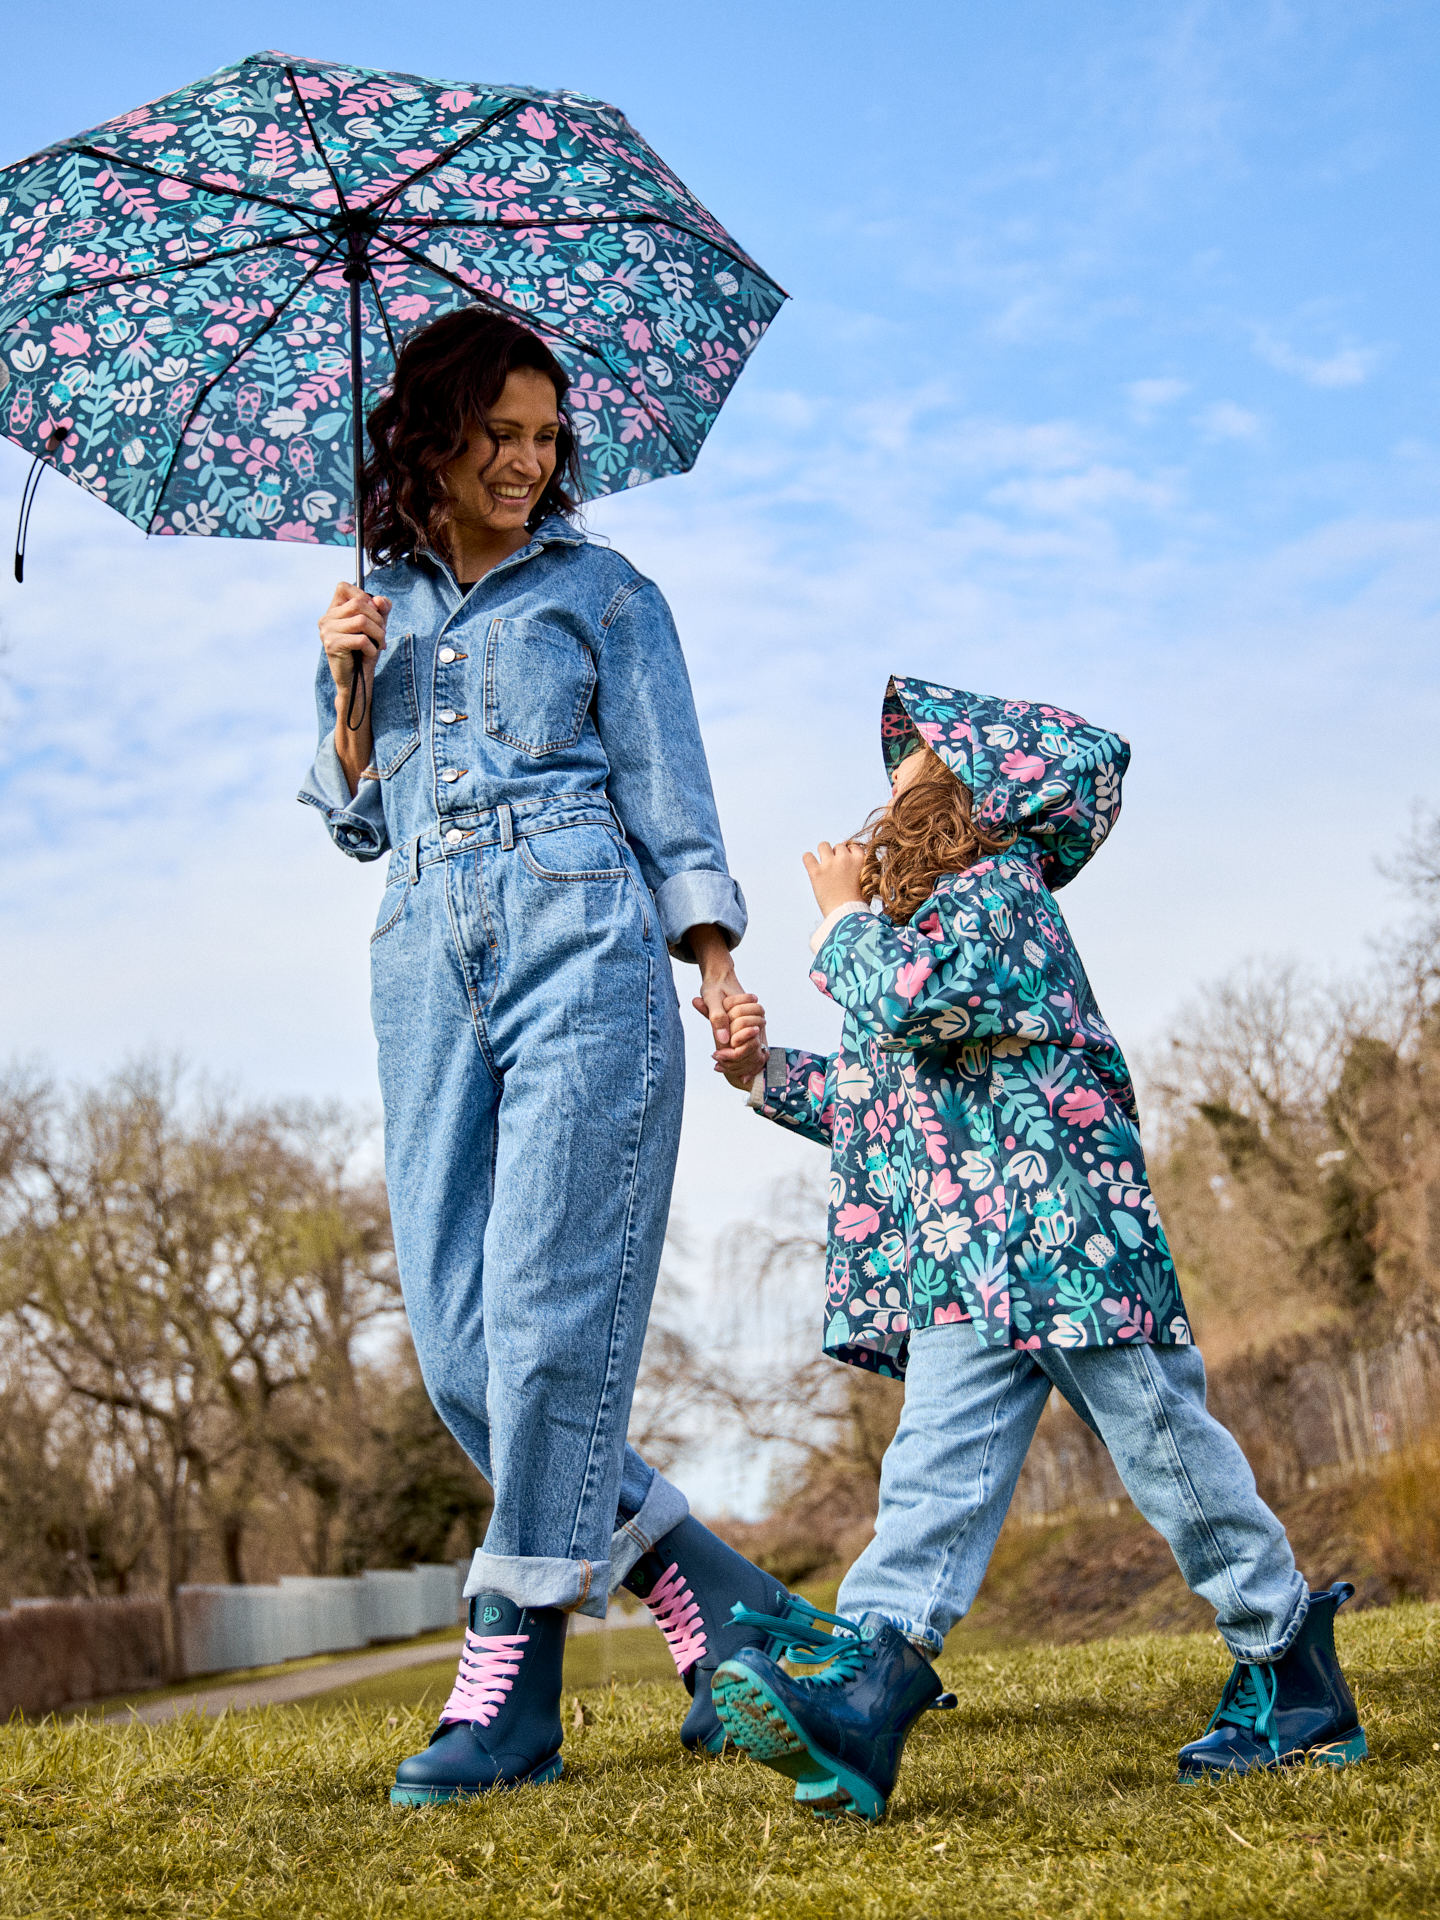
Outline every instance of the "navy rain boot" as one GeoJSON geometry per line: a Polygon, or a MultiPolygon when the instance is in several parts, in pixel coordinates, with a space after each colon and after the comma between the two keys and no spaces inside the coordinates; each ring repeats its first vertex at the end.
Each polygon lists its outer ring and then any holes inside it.
{"type": "Polygon", "coordinates": [[[1354,1586],[1343,1581],[1309,1597],[1309,1608],[1298,1635],[1280,1659],[1272,1663],[1237,1662],[1204,1735],[1180,1749],[1179,1776],[1182,1783],[1218,1773],[1238,1773],[1311,1763],[1341,1766],[1367,1757],[1368,1749],[1352,1695],[1334,1648],[1334,1619],[1339,1607],[1353,1595],[1354,1586]]]}
{"type": "Polygon", "coordinates": [[[749,1648],[720,1665],[713,1682],[715,1706],[730,1739],[745,1753],[796,1782],[796,1803],[822,1818],[852,1811],[873,1822],[882,1818],[894,1787],[909,1729],[931,1707],[954,1706],[928,1660],[883,1616],[867,1612],[858,1626],[795,1601],[789,1621],[760,1622],[789,1647],[791,1658],[812,1663],[828,1655],[827,1664],[814,1674],[795,1678],[764,1653],[749,1648]],[[828,1622],[836,1631],[832,1637],[819,1623],[828,1622]],[[795,1617],[803,1607],[809,1624],[795,1617]]]}
{"type": "Polygon", "coordinates": [[[524,1609],[496,1594],[481,1594],[471,1598],[468,1627],[456,1681],[427,1749],[401,1761],[390,1797],[392,1806],[426,1804],[474,1796],[492,1789],[554,1780],[562,1773],[560,1700],[567,1615],[557,1608],[524,1609]]]}
{"type": "Polygon", "coordinates": [[[665,1637],[682,1680],[693,1699],[679,1735],[685,1748],[719,1754],[727,1738],[711,1700],[711,1680],[720,1662],[746,1647],[764,1647],[770,1638],[764,1631],[735,1621],[731,1609],[738,1603],[762,1616],[782,1615],[792,1602],[789,1591],[691,1517],[685,1517],[636,1562],[622,1584],[645,1603],[665,1637]]]}

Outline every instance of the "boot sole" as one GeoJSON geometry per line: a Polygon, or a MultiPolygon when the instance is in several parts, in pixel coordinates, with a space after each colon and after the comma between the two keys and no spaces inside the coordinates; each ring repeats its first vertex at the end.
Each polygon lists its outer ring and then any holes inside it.
{"type": "Polygon", "coordinates": [[[1370,1757],[1364,1729],[1358,1728],[1349,1735],[1334,1742],[1284,1755],[1278,1761],[1273,1758],[1255,1762],[1247,1767],[1202,1765],[1181,1770],[1178,1776],[1180,1784],[1188,1784],[1229,1774],[1244,1775],[1252,1771],[1275,1771],[1309,1765],[1339,1767],[1360,1762],[1370,1757]]]}
{"type": "Polygon", "coordinates": [[[563,1758],[557,1753],[522,1775],[512,1780],[497,1781],[488,1786],[467,1787],[463,1785],[393,1785],[390,1794],[390,1805],[395,1806],[422,1806],[479,1798],[485,1793],[509,1790],[520,1786],[545,1784],[559,1778],[563,1771],[563,1758]]]}
{"type": "Polygon", "coordinates": [[[755,1674],[726,1673],[722,1668],[712,1685],[716,1709],[733,1743],[751,1758],[796,1782],[795,1803],[819,1818],[834,1818],[849,1811],[872,1823],[883,1819],[888,1801],[870,1782],[812,1744],[794,1717],[755,1674]]]}

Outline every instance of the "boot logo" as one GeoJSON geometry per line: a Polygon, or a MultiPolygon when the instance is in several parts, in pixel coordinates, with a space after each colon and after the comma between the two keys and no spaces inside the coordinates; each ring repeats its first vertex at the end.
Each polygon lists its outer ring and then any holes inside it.
{"type": "Polygon", "coordinates": [[[494,1606],[487,1606],[483,1613],[483,1621],[487,1626],[499,1620],[501,1616],[501,1610],[494,1606]]]}

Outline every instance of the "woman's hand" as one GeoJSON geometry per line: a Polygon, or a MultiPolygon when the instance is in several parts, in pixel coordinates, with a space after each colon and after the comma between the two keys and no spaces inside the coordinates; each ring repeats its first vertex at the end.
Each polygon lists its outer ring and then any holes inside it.
{"type": "Polygon", "coordinates": [[[827,916],[838,906],[861,898],[860,880],[866,849],[847,839],[834,846],[822,840],[815,854],[807,852],[802,857],[821,913],[827,916]]]}
{"type": "Polygon", "coordinates": [[[374,748],[370,712],[375,668],[379,653],[386,647],[386,623],[392,603],[384,596],[373,598],[349,582],[340,582],[319,625],[320,636],[337,689],[335,746],[353,798],[374,748]],[[354,667],[352,655],[359,652],[364,676],[364,719],[358,730],[352,732],[347,724],[354,667]]]}
{"type": "Polygon", "coordinates": [[[732,1032],[726,1001],[747,998],[736,976],[725,937],[719,926],[708,924],[690,928],[687,935],[701,968],[701,992],[691,1001],[695,1009],[710,1021],[716,1045],[714,1055],[715,1069],[738,1084],[749,1084],[765,1065],[766,1051],[763,1021],[757,1027],[747,1021],[745,1043],[737,1044],[732,1032]]]}

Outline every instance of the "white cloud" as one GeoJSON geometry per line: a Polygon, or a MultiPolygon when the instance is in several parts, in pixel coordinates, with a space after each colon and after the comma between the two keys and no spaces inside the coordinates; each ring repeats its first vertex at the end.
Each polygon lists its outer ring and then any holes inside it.
{"type": "Polygon", "coordinates": [[[1162,409],[1170,405],[1190,391],[1189,382],[1175,378],[1148,378],[1129,383],[1125,389],[1130,405],[1131,416],[1140,424],[1146,424],[1162,409]]]}
{"type": "Polygon", "coordinates": [[[1262,430],[1262,422],[1259,416],[1234,402],[1226,400],[1211,403],[1194,416],[1194,423],[1206,438],[1212,440],[1247,440],[1256,438],[1262,430]]]}
{"type": "Polygon", "coordinates": [[[1327,355],[1321,356],[1303,354],[1277,335],[1265,329],[1256,329],[1254,350],[1272,367],[1322,389],[1347,388],[1363,384],[1383,355],[1383,349],[1376,347],[1344,346],[1327,355]]]}

